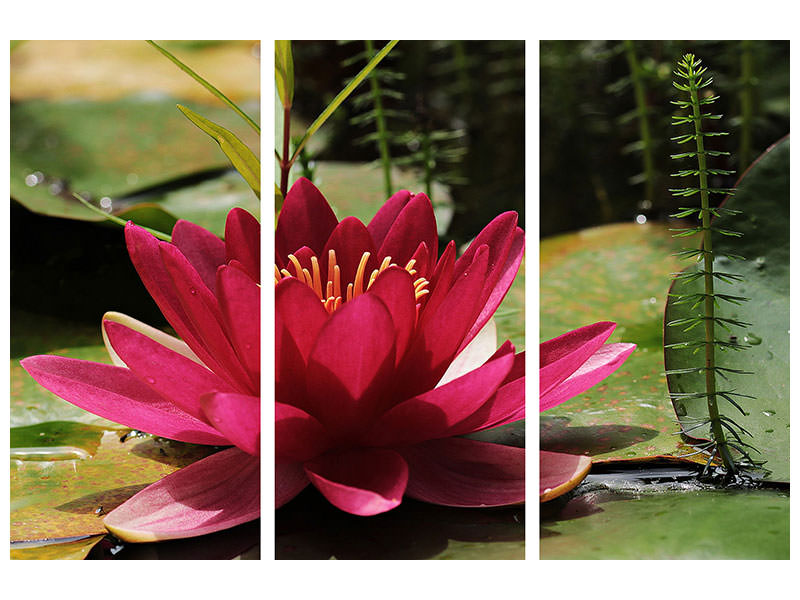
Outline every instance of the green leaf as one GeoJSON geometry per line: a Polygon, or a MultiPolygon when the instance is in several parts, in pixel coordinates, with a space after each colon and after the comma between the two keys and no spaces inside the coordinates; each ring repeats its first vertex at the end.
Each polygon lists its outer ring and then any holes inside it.
{"type": "MultiPolygon", "coordinates": [[[[738,343],[752,346],[744,351],[716,351],[716,362],[720,367],[757,373],[753,375],[726,374],[730,381],[718,377],[717,385],[720,390],[733,390],[756,398],[736,400],[749,415],[744,416],[728,402],[720,401],[720,412],[753,433],[753,439],[746,440],[761,452],[750,454],[757,461],[765,460],[766,478],[775,481],[789,481],[789,145],[788,137],[771,148],[751,166],[738,183],[735,194],[726,200],[725,208],[741,210],[743,214],[732,215],[724,211],[714,221],[714,225],[735,227],[743,233],[742,238],[734,238],[713,232],[713,249],[722,253],[738,253],[748,259],[734,262],[724,256],[715,260],[714,271],[734,270],[743,277],[743,281],[715,282],[715,293],[748,297],[750,301],[739,304],[720,302],[715,314],[721,318],[750,323],[747,327],[725,330],[720,323],[715,330],[717,339],[728,340],[734,335],[738,343]]],[[[707,414],[704,398],[679,398],[674,401],[675,409],[685,428],[691,426],[692,419],[707,414]]],[[[679,373],[668,377],[670,392],[687,393],[704,391],[703,374],[679,373]]],[[[698,366],[698,357],[691,350],[667,349],[664,354],[667,370],[680,370],[698,366]]],[[[691,316],[689,303],[678,303],[678,297],[670,296],[665,313],[666,322],[691,316]]],[[[674,284],[671,294],[689,294],[702,292],[700,280],[684,279],[674,284]]],[[[695,339],[677,327],[666,327],[665,344],[673,344],[695,339]]],[[[701,428],[692,432],[694,438],[704,438],[709,432],[701,428]]]]}
{"type": "Polygon", "coordinates": [[[623,459],[638,459],[660,455],[679,455],[691,453],[691,449],[680,444],[666,385],[662,354],[662,322],[664,298],[669,286],[669,274],[684,264],[671,255],[682,243],[672,238],[666,225],[655,223],[638,224],[629,223],[598,227],[542,240],[540,247],[540,341],[547,340],[582,326],[601,321],[613,321],[618,324],[610,342],[636,342],[637,348],[619,370],[591,389],[542,414],[540,421],[540,448],[547,450],[590,455],[595,462],[623,459]]]}
{"type": "Polygon", "coordinates": [[[208,120],[186,107],[179,104],[178,108],[192,122],[215,140],[236,169],[255,192],[256,196],[260,198],[260,162],[253,152],[232,133],[223,127],[208,120]]]}
{"type": "Polygon", "coordinates": [[[294,70],[291,44],[291,40],[275,40],[275,80],[279,98],[284,108],[290,108],[293,102],[294,84],[294,70]]]}

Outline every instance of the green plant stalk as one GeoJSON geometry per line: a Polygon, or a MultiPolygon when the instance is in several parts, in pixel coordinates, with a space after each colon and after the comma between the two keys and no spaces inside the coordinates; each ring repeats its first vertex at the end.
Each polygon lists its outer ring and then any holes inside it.
{"type": "Polygon", "coordinates": [[[714,314],[713,250],[712,246],[707,173],[707,168],[701,124],[702,119],[697,89],[694,78],[689,81],[696,139],[701,201],[701,213],[703,234],[704,288],[705,378],[708,410],[713,436],[724,464],[729,473],[736,473],[737,469],[726,443],[726,437],[721,422],[716,395],[714,328],[715,327],[714,314]]]}
{"type": "Polygon", "coordinates": [[[288,187],[288,180],[293,161],[288,159],[289,153],[291,117],[291,105],[284,106],[283,127],[283,147],[282,156],[279,160],[281,176],[280,189],[282,195],[285,199],[288,187]]]}
{"type": "MultiPolygon", "coordinates": [[[[391,158],[389,148],[387,129],[385,117],[383,110],[380,86],[376,71],[372,71],[369,75],[370,79],[371,93],[375,109],[376,121],[376,127],[378,135],[378,145],[384,178],[385,196],[390,197],[393,191],[391,173],[391,158]]],[[[365,45],[368,57],[374,55],[374,48],[372,40],[365,40],[365,45]]]]}
{"type": "Polygon", "coordinates": [[[626,55],[630,69],[636,104],[640,133],[643,145],[642,149],[643,155],[645,178],[645,198],[652,206],[654,198],[654,187],[655,183],[654,172],[654,162],[652,152],[653,147],[651,134],[647,117],[647,110],[646,95],[641,75],[641,69],[631,40],[625,40],[626,55]]]}
{"type": "Polygon", "coordinates": [[[249,125],[260,135],[260,128],[256,122],[245,113],[219,90],[195,72],[171,53],[150,39],[145,41],[150,44],[182,70],[198,82],[210,92],[233,110],[249,125]]]}

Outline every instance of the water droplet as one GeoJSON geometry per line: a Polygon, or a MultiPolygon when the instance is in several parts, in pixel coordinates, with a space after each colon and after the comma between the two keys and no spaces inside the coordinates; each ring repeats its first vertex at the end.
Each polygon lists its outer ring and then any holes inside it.
{"type": "Polygon", "coordinates": [[[64,191],[65,187],[64,181],[59,179],[55,181],[48,186],[48,190],[50,194],[55,196],[60,194],[64,191]]]}
{"type": "Polygon", "coordinates": [[[765,257],[761,256],[755,259],[755,263],[756,269],[763,269],[765,266],[765,257]]]}
{"type": "Polygon", "coordinates": [[[762,414],[766,416],[772,416],[776,414],[777,413],[773,410],[766,410],[762,411],[762,414]]]}
{"type": "Polygon", "coordinates": [[[770,351],[767,351],[766,358],[767,360],[771,360],[774,358],[774,354],[770,351]]]}
{"type": "Polygon", "coordinates": [[[42,172],[37,171],[30,174],[25,177],[25,182],[28,187],[33,187],[43,182],[44,176],[42,172]]]}
{"type": "Polygon", "coordinates": [[[743,341],[746,343],[754,346],[762,344],[762,339],[756,335],[750,332],[749,332],[744,336],[743,341]]]}
{"type": "Polygon", "coordinates": [[[675,403],[675,409],[676,413],[679,417],[684,416],[686,416],[687,413],[685,405],[681,403],[675,403]]]}
{"type": "Polygon", "coordinates": [[[654,297],[650,297],[649,299],[649,303],[651,304],[655,304],[657,301],[658,300],[654,297]]]}
{"type": "Polygon", "coordinates": [[[197,291],[195,288],[190,288],[190,290],[189,290],[191,295],[196,296],[198,292],[197,291]]]}
{"type": "Polygon", "coordinates": [[[149,376],[145,378],[147,383],[152,385],[153,384],[157,383],[156,382],[155,378],[149,376]]]}
{"type": "Polygon", "coordinates": [[[647,217],[643,214],[637,214],[635,218],[636,223],[642,225],[646,223],[647,221],[647,217]]]}
{"type": "Polygon", "coordinates": [[[107,196],[104,196],[99,200],[99,204],[102,209],[108,212],[110,212],[112,208],[113,203],[111,198],[107,196]]]}

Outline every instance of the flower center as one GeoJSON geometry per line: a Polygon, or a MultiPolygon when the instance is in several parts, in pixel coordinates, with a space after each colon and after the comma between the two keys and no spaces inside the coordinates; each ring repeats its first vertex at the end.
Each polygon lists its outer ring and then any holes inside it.
{"type": "MultiPolygon", "coordinates": [[[[367,279],[366,274],[366,266],[370,256],[370,252],[363,252],[353,282],[349,283],[343,288],[341,278],[341,270],[336,261],[335,250],[330,249],[328,253],[328,262],[327,277],[323,282],[319,262],[316,256],[311,256],[311,270],[302,267],[298,259],[292,254],[287,255],[294,273],[287,268],[280,269],[275,264],[275,284],[287,277],[293,277],[305,283],[316,293],[328,313],[332,313],[341,306],[343,302],[350,301],[362,294],[370,288],[380,273],[391,266],[397,266],[388,255],[384,258],[379,268],[373,270],[367,279]]],[[[429,293],[427,287],[429,283],[423,276],[414,280],[414,288],[415,300],[419,301],[423,296],[429,293]]],[[[418,272],[414,269],[416,259],[411,259],[403,268],[413,277],[418,272]]],[[[417,304],[417,312],[421,305],[417,304]]]]}

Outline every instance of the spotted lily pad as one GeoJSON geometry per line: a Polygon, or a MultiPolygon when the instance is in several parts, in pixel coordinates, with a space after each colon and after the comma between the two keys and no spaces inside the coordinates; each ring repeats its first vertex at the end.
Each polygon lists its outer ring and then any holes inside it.
{"type": "Polygon", "coordinates": [[[589,455],[595,461],[639,459],[662,455],[688,454],[691,450],[681,445],[667,391],[662,355],[661,319],[671,273],[679,269],[679,261],[671,255],[680,247],[665,225],[657,223],[629,223],[598,227],[542,240],[540,247],[540,340],[544,341],[585,325],[600,321],[614,321],[619,325],[609,341],[636,343],[638,347],[617,372],[582,394],[542,414],[540,421],[540,446],[542,450],[589,455]]]}

